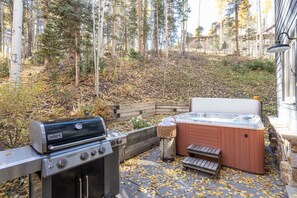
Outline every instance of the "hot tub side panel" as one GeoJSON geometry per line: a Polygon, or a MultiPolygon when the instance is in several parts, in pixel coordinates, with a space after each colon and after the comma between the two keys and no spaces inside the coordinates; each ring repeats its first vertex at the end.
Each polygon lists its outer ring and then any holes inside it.
{"type": "Polygon", "coordinates": [[[191,144],[195,144],[214,147],[222,149],[222,163],[223,165],[247,171],[256,173],[261,174],[265,173],[264,166],[264,130],[255,130],[226,127],[210,126],[193,124],[179,123],[177,125],[178,128],[177,133],[177,154],[186,156],[187,152],[186,148],[191,144]]]}
{"type": "Polygon", "coordinates": [[[264,163],[264,130],[252,130],[233,128],[225,128],[221,128],[221,129],[222,137],[221,141],[222,148],[221,146],[222,154],[222,164],[226,166],[232,167],[243,170],[260,174],[265,174],[264,163]]]}
{"type": "Polygon", "coordinates": [[[177,123],[177,128],[176,145],[176,153],[180,155],[186,156],[187,154],[187,146],[189,145],[188,142],[188,124],[177,123]]]}
{"type": "Polygon", "coordinates": [[[220,127],[193,124],[183,123],[178,123],[177,126],[177,154],[186,156],[187,154],[187,150],[186,148],[191,144],[195,144],[214,147],[221,148],[221,143],[220,139],[221,139],[220,127]]]}

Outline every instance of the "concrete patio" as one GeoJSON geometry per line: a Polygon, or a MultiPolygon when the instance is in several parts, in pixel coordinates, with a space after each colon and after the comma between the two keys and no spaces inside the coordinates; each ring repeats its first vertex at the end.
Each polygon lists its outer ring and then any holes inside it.
{"type": "Polygon", "coordinates": [[[258,175],[237,170],[226,167],[222,167],[219,178],[215,179],[211,178],[208,174],[197,171],[191,170],[184,171],[180,162],[183,158],[179,156],[176,159],[173,163],[167,163],[160,160],[160,154],[159,147],[154,148],[133,158],[122,163],[120,167],[121,177],[121,196],[124,197],[288,197],[285,193],[285,185],[279,178],[279,172],[271,154],[270,148],[266,146],[265,150],[266,156],[266,174],[262,175],[258,175]]]}

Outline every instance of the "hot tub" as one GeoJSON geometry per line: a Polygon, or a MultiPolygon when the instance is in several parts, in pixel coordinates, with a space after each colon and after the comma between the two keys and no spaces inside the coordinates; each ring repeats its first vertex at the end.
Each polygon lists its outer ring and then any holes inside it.
{"type": "Polygon", "coordinates": [[[182,114],[175,116],[177,124],[177,136],[176,140],[177,148],[177,154],[187,156],[187,152],[186,148],[191,144],[195,144],[214,147],[222,149],[222,163],[223,165],[251,172],[261,174],[265,174],[264,163],[264,127],[259,115],[253,114],[220,113],[213,113],[189,112],[191,113],[182,114]]]}

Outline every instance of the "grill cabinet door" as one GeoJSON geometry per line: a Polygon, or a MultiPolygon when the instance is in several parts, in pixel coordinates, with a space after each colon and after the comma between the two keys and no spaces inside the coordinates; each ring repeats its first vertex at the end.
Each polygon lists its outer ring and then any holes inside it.
{"type": "Polygon", "coordinates": [[[104,196],[104,158],[100,158],[100,159],[93,161],[82,166],[82,172],[84,195],[87,196],[87,193],[89,198],[97,198],[104,196]]]}
{"type": "Polygon", "coordinates": [[[79,178],[81,178],[81,167],[77,167],[72,169],[71,169],[53,176],[52,179],[52,197],[55,198],[79,198],[80,189],[79,178]]]}

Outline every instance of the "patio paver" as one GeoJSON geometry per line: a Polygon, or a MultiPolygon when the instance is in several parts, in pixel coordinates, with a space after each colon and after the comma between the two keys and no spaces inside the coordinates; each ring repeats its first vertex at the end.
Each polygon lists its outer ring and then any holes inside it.
{"type": "Polygon", "coordinates": [[[183,171],[181,161],[183,158],[178,156],[173,163],[167,163],[160,160],[160,155],[159,146],[152,149],[121,164],[120,168],[121,174],[121,181],[122,197],[206,197],[287,197],[284,183],[280,180],[277,166],[273,161],[269,147],[266,147],[266,174],[260,175],[245,172],[226,167],[222,167],[219,178],[215,179],[210,178],[209,174],[200,172],[195,170],[191,170],[183,171]]]}

